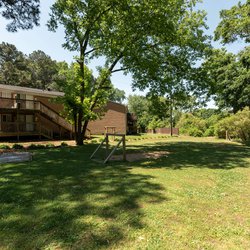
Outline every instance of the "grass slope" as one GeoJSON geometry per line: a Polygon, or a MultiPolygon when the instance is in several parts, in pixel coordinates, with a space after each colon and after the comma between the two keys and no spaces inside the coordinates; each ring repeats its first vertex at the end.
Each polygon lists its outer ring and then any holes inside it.
{"type": "Polygon", "coordinates": [[[146,160],[132,163],[114,162],[104,165],[90,161],[89,156],[97,145],[91,144],[80,147],[67,147],[59,149],[51,149],[35,151],[34,159],[31,163],[8,164],[0,166],[0,249],[250,249],[250,218],[249,214],[250,202],[250,148],[239,144],[209,139],[175,138],[171,139],[161,138],[154,138],[128,142],[130,152],[163,150],[170,152],[166,157],[156,160],[146,160]]]}

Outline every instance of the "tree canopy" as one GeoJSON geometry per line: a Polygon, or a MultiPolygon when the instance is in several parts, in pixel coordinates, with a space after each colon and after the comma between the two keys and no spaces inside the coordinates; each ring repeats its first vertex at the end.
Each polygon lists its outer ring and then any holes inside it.
{"type": "Polygon", "coordinates": [[[235,6],[228,10],[222,10],[220,13],[221,21],[217,27],[215,33],[215,40],[223,39],[222,40],[223,44],[231,43],[239,39],[239,38],[244,40],[245,42],[249,43],[250,41],[250,0],[246,0],[246,2],[244,3],[240,2],[235,6]]]}
{"type": "Polygon", "coordinates": [[[49,88],[54,89],[59,89],[56,83],[58,80],[58,66],[56,61],[51,59],[51,57],[47,55],[42,51],[34,51],[28,56],[19,51],[14,45],[2,42],[0,45],[0,83],[3,84],[30,87],[34,88],[47,89],[49,88]]]}
{"type": "Polygon", "coordinates": [[[119,90],[121,89],[115,88],[112,84],[111,88],[110,93],[108,98],[109,100],[114,102],[121,103],[126,99],[125,91],[123,90],[119,90]]]}
{"type": "Polygon", "coordinates": [[[29,64],[29,68],[31,75],[31,83],[33,87],[43,89],[51,88],[55,89],[56,88],[55,83],[58,72],[58,68],[57,63],[56,61],[51,59],[51,57],[46,54],[42,51],[40,50],[36,50],[38,51],[34,51],[28,56],[29,64]]]}
{"type": "Polygon", "coordinates": [[[0,12],[3,17],[10,21],[10,23],[6,27],[8,31],[15,32],[19,29],[30,29],[34,27],[34,25],[39,25],[39,16],[40,12],[39,7],[40,0],[0,0],[0,12]]]}
{"type": "Polygon", "coordinates": [[[0,83],[3,84],[16,85],[21,86],[25,86],[29,85],[30,81],[30,76],[27,59],[23,53],[17,50],[17,48],[13,45],[6,43],[3,42],[0,46],[0,83]]]}
{"type": "Polygon", "coordinates": [[[208,81],[210,85],[210,94],[215,95],[215,100],[217,105],[221,108],[233,108],[234,113],[244,108],[244,107],[250,107],[250,48],[249,46],[243,50],[236,55],[229,53],[225,50],[217,49],[213,50],[212,54],[207,61],[203,65],[206,73],[208,77],[208,81]]]}
{"type": "Polygon", "coordinates": [[[108,79],[105,83],[106,88],[100,89],[95,90],[95,83],[101,82],[101,78],[94,79],[92,72],[86,65],[84,66],[85,76],[85,97],[83,103],[81,100],[81,89],[80,85],[82,80],[82,76],[80,71],[80,67],[78,63],[73,63],[69,66],[65,63],[60,63],[60,66],[58,78],[60,79],[58,82],[59,87],[64,93],[63,97],[58,98],[64,105],[64,114],[68,119],[75,127],[75,131],[77,131],[77,117],[79,112],[83,112],[83,120],[94,120],[101,117],[104,112],[105,105],[109,99],[112,93],[115,89],[111,83],[108,79]],[[92,95],[98,95],[100,96],[96,102],[95,108],[92,107],[92,103],[91,101],[92,95]]]}
{"type": "MultiPolygon", "coordinates": [[[[204,21],[205,13],[201,11],[194,11],[194,7],[197,1],[189,0],[181,1],[177,0],[171,1],[166,0],[156,1],[143,0],[143,1],[122,0],[118,1],[102,0],[87,1],[71,0],[58,0],[53,4],[52,9],[51,18],[48,24],[50,30],[55,31],[61,24],[65,30],[65,42],[63,46],[72,51],[79,51],[79,55],[77,61],[80,66],[80,74],[82,75],[80,87],[81,101],[83,103],[86,96],[85,91],[84,64],[95,57],[103,56],[105,59],[104,67],[99,67],[99,72],[102,80],[95,84],[95,89],[102,89],[111,74],[121,70],[132,73],[134,79],[139,80],[139,76],[145,76],[157,69],[161,64],[172,78],[177,68],[183,80],[196,60],[203,57],[206,46],[205,42],[207,38],[204,33],[203,28],[206,26],[204,21]],[[166,64],[162,64],[163,57],[166,64]]],[[[79,126],[77,129],[78,144],[81,144],[82,139],[85,132],[83,128],[87,126],[88,120],[84,120],[82,111],[79,111],[77,118],[79,126]],[[82,122],[85,124],[81,127],[82,122]]],[[[97,101],[100,96],[94,94],[91,99],[92,104],[91,108],[94,108],[97,101]]]]}

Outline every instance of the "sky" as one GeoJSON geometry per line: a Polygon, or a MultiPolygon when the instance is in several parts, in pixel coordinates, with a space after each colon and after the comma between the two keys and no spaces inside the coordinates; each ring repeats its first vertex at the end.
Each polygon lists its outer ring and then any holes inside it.
{"type": "MultiPolygon", "coordinates": [[[[31,30],[19,30],[18,32],[14,33],[7,32],[6,27],[7,21],[0,16],[0,42],[7,42],[15,45],[17,49],[28,55],[35,50],[42,50],[53,59],[59,61],[66,61],[69,63],[75,60],[73,57],[78,54],[70,52],[62,48],[62,44],[64,43],[64,33],[63,28],[59,28],[56,33],[48,31],[46,24],[49,17],[50,7],[54,1],[50,0],[41,0],[41,6],[40,25],[39,27],[35,27],[31,30]]],[[[220,20],[219,15],[220,10],[224,9],[228,9],[237,4],[239,0],[205,0],[197,6],[201,9],[204,9],[207,13],[207,24],[209,27],[208,34],[212,35],[220,20]]],[[[133,91],[131,87],[132,79],[130,75],[124,76],[122,72],[114,73],[111,79],[113,84],[118,88],[125,91],[127,97],[129,94],[144,94],[143,92],[137,91],[133,91]]],[[[239,41],[226,47],[228,51],[235,53],[244,48],[245,44],[239,41]]],[[[93,61],[93,62],[87,66],[92,69],[94,74],[96,74],[96,66],[102,64],[102,60],[101,59],[93,61]]],[[[213,42],[213,46],[217,48],[222,47],[219,42],[213,42]]],[[[241,1],[245,3],[245,0],[241,1]]]]}

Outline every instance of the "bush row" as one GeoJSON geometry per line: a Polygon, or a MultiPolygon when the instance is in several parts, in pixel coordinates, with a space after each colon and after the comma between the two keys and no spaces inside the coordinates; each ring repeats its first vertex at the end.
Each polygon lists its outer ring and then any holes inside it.
{"type": "Polygon", "coordinates": [[[219,138],[226,138],[226,132],[230,138],[235,139],[239,139],[244,142],[250,141],[250,112],[249,108],[245,108],[244,110],[240,111],[235,114],[228,115],[227,117],[222,117],[219,115],[213,115],[206,119],[204,119],[197,117],[192,114],[184,114],[180,119],[177,125],[180,129],[180,133],[183,134],[197,137],[208,136],[216,136],[219,138]]]}
{"type": "MultiPolygon", "coordinates": [[[[136,136],[129,136],[129,138],[126,138],[126,142],[131,141],[138,141],[143,140],[158,139],[168,138],[171,136],[167,135],[163,135],[151,136],[138,136],[134,135],[136,136]]],[[[94,143],[100,143],[102,142],[104,138],[100,138],[98,139],[93,139],[89,142],[94,143]]],[[[118,141],[121,139],[118,137],[116,137],[114,141],[118,141]]]]}
{"type": "MultiPolygon", "coordinates": [[[[30,144],[29,146],[25,147],[21,144],[13,144],[12,147],[8,145],[2,144],[0,145],[0,149],[13,149],[20,150],[25,148],[28,149],[32,150],[33,149],[39,149],[52,148],[57,147],[54,144],[50,143],[45,145],[41,144],[30,144]]],[[[62,142],[60,145],[61,147],[68,146],[68,144],[66,142],[62,142]]]]}

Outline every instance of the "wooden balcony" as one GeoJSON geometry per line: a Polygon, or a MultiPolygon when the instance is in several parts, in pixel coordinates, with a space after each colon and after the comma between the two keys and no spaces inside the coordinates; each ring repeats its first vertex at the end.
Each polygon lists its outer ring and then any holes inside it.
{"type": "Polygon", "coordinates": [[[15,136],[19,137],[20,136],[27,136],[34,135],[43,136],[49,138],[53,138],[53,132],[51,129],[47,128],[40,123],[36,122],[0,122],[0,137],[8,137],[15,136]]]}
{"type": "Polygon", "coordinates": [[[72,132],[74,130],[73,129],[72,125],[67,122],[60,114],[46,105],[39,101],[30,100],[7,98],[0,97],[0,113],[16,112],[23,113],[34,111],[32,112],[38,112],[43,115],[47,117],[48,119],[66,129],[72,132]]]}
{"type": "Polygon", "coordinates": [[[14,111],[15,109],[22,110],[40,110],[40,102],[38,101],[28,100],[20,99],[10,98],[6,98],[0,97],[0,110],[5,110],[3,109],[9,110],[13,109],[14,111]]]}

